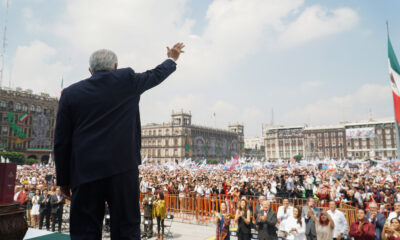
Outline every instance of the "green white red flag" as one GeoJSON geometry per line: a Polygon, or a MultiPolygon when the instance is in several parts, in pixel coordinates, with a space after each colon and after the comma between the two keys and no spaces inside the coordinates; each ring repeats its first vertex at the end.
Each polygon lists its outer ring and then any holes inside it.
{"type": "Polygon", "coordinates": [[[19,116],[19,120],[20,122],[24,122],[28,117],[28,114],[26,113],[24,113],[19,116]]]}
{"type": "Polygon", "coordinates": [[[395,118],[397,122],[400,122],[400,88],[399,90],[400,84],[400,66],[397,59],[390,40],[389,35],[388,37],[388,47],[389,69],[390,79],[392,90],[394,104],[395,118]]]}

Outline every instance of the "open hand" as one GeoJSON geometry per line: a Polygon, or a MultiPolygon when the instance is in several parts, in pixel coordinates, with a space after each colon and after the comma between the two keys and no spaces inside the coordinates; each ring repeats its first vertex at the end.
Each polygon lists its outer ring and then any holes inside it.
{"type": "Polygon", "coordinates": [[[183,49],[185,45],[182,43],[176,43],[172,48],[171,50],[168,46],[167,49],[167,56],[173,59],[175,60],[173,61],[177,61],[181,53],[183,53],[185,52],[181,50],[183,49]]]}

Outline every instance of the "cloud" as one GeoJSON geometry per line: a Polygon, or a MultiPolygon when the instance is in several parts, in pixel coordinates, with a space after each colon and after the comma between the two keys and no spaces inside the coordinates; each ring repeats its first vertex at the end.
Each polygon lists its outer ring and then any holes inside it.
{"type": "Polygon", "coordinates": [[[13,62],[12,74],[13,80],[13,85],[21,87],[25,89],[32,89],[36,92],[46,92],[55,96],[59,95],[61,79],[63,75],[67,75],[71,70],[71,68],[56,60],[57,54],[57,50],[40,41],[34,41],[28,46],[19,46],[17,49],[15,58],[13,62]]]}
{"type": "Polygon", "coordinates": [[[304,89],[308,89],[320,87],[323,83],[322,81],[317,80],[315,81],[311,81],[303,82],[301,83],[301,87],[304,89]]]}
{"type": "Polygon", "coordinates": [[[316,102],[294,110],[286,114],[283,118],[284,122],[288,124],[303,124],[305,123],[313,125],[318,124],[337,124],[343,121],[353,121],[369,119],[372,110],[373,116],[389,116],[393,114],[392,106],[382,107],[387,105],[387,103],[391,102],[391,90],[389,85],[369,84],[364,84],[353,93],[343,96],[339,96],[323,99],[316,102]]]}
{"type": "Polygon", "coordinates": [[[355,27],[359,19],[358,14],[353,10],[349,8],[340,8],[332,10],[324,9],[320,6],[316,5],[306,8],[295,21],[291,22],[283,32],[279,40],[280,44],[287,47],[300,45],[309,41],[349,30],[355,27]]]}

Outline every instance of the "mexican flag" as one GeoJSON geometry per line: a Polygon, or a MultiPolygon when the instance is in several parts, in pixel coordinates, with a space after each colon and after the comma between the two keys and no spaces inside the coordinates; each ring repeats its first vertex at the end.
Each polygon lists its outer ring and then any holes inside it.
{"type": "Polygon", "coordinates": [[[28,117],[28,114],[26,113],[24,113],[19,116],[19,120],[20,122],[24,122],[28,117]]]}
{"type": "Polygon", "coordinates": [[[394,51],[389,37],[388,35],[388,48],[389,68],[390,80],[391,84],[393,97],[395,114],[395,118],[397,122],[400,122],[400,88],[399,90],[400,84],[400,67],[394,51]]]}

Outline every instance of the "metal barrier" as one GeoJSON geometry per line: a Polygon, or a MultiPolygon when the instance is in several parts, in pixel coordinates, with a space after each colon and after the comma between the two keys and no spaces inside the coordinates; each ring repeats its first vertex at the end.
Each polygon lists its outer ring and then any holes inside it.
{"type": "MultiPolygon", "coordinates": [[[[233,217],[238,206],[239,201],[228,195],[211,195],[208,197],[201,197],[197,195],[185,196],[185,197],[174,194],[165,193],[164,196],[168,213],[174,215],[174,219],[179,221],[197,224],[207,224],[216,222],[216,218],[215,214],[220,211],[220,206],[222,202],[225,202],[227,206],[227,211],[231,213],[233,217]]],[[[338,209],[344,213],[349,225],[356,220],[356,213],[357,209],[349,204],[341,203],[338,209]]],[[[258,197],[251,196],[247,196],[249,206],[251,210],[253,221],[255,218],[253,209],[254,210],[258,202],[258,197]]],[[[278,207],[282,205],[283,198],[278,198],[271,200],[270,210],[277,212],[278,207]]],[[[290,199],[291,206],[302,206],[306,205],[307,199],[290,199]]],[[[327,204],[316,201],[316,206],[322,208],[327,208],[327,204]]],[[[146,193],[142,193],[140,199],[142,204],[142,200],[146,193]]],[[[236,223],[232,223],[233,228],[236,223]]]]}

